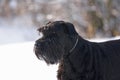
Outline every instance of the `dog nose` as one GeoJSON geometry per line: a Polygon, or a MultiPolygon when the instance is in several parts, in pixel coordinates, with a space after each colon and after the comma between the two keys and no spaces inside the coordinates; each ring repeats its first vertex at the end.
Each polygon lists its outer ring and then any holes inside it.
{"type": "Polygon", "coordinates": [[[40,47],[41,45],[41,44],[36,42],[35,45],[36,47],[40,47]]]}

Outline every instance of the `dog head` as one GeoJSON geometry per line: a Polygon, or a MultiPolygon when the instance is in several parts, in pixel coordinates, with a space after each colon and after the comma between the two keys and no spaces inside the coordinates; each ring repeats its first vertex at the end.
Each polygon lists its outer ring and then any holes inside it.
{"type": "Polygon", "coordinates": [[[57,63],[61,60],[62,56],[72,48],[73,44],[72,45],[75,35],[76,37],[77,33],[74,28],[73,24],[72,24],[68,22],[60,21],[56,21],[54,22],[50,22],[48,23],[44,26],[38,29],[39,32],[43,34],[43,37],[37,40],[36,39],[35,46],[35,53],[38,59],[42,59],[48,64],[53,64],[57,63]]]}

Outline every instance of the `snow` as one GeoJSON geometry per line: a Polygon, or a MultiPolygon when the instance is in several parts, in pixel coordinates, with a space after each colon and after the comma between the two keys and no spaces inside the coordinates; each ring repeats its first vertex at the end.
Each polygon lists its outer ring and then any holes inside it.
{"type": "Polygon", "coordinates": [[[37,59],[34,53],[33,48],[34,42],[26,42],[24,43],[20,43],[4,45],[0,46],[0,80],[42,80],[40,79],[45,80],[57,80],[56,76],[57,72],[56,73],[57,69],[57,65],[53,65],[49,66],[44,62],[37,59]]]}

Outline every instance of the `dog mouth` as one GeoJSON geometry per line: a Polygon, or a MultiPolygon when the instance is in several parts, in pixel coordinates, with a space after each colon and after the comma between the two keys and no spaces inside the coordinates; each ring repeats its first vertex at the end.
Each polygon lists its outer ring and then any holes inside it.
{"type": "Polygon", "coordinates": [[[48,65],[51,64],[56,64],[60,61],[58,59],[53,56],[55,55],[49,55],[52,54],[48,52],[48,53],[44,51],[36,49],[35,52],[35,54],[39,60],[41,60],[45,61],[48,65]]]}
{"type": "Polygon", "coordinates": [[[48,54],[41,51],[37,52],[37,50],[35,50],[35,54],[39,60],[41,60],[45,61],[48,65],[51,64],[55,64],[56,63],[57,65],[58,62],[52,58],[47,56],[47,55],[44,54],[48,54]]]}
{"type": "Polygon", "coordinates": [[[45,51],[39,49],[41,48],[37,49],[39,48],[34,48],[34,51],[36,56],[39,60],[43,60],[44,61],[48,64],[55,64],[56,62],[52,59],[51,59],[48,57],[47,56],[46,54],[48,53],[45,53],[45,51]]]}

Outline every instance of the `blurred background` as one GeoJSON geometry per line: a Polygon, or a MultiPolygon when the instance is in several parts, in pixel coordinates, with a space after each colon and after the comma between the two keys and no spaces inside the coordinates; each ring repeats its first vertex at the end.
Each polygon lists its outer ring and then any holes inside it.
{"type": "Polygon", "coordinates": [[[74,24],[77,30],[82,37],[92,39],[90,38],[95,38],[114,37],[120,35],[120,4],[119,6],[120,0],[0,0],[0,44],[12,43],[16,42],[33,41],[38,37],[38,35],[36,31],[37,28],[46,23],[49,21],[60,20],[68,21],[74,24]]]}

